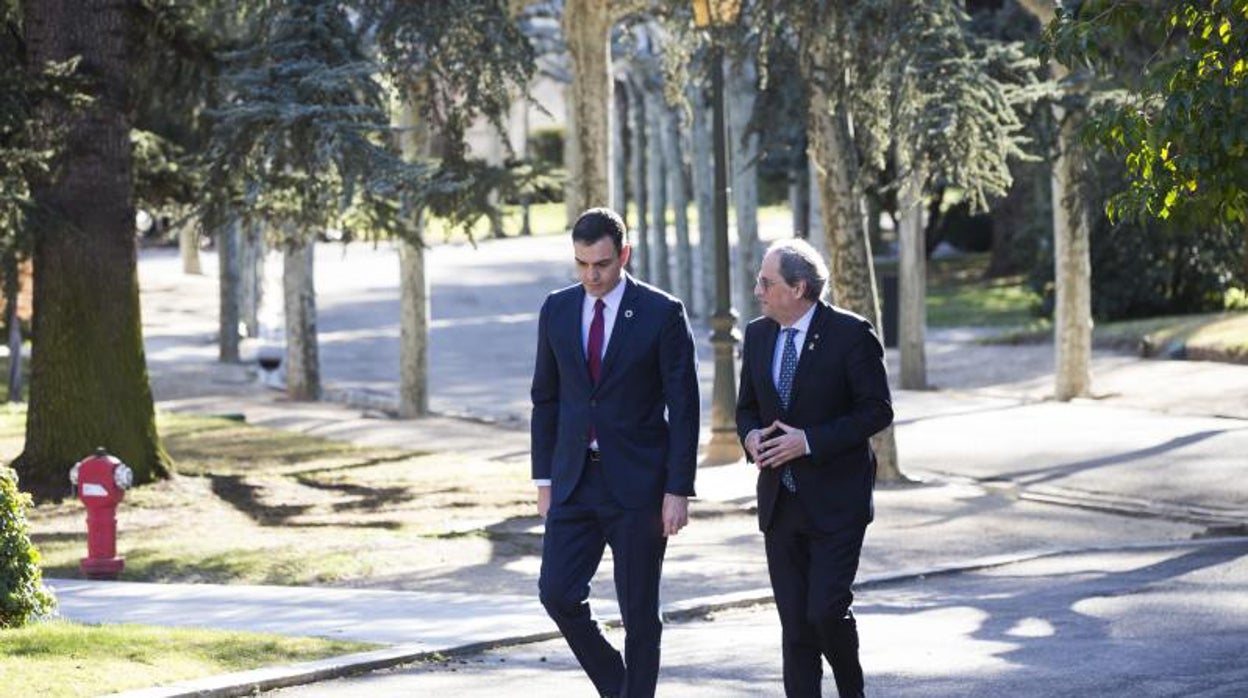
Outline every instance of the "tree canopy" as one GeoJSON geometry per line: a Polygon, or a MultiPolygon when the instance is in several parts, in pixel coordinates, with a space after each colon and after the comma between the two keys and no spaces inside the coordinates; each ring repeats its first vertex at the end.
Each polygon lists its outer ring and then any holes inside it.
{"type": "Polygon", "coordinates": [[[1046,32],[1049,48],[1058,61],[1090,67],[1101,81],[1113,81],[1118,89],[1107,93],[1091,110],[1088,133],[1124,160],[1130,186],[1109,199],[1107,211],[1112,219],[1147,217],[1166,219],[1185,209],[1199,219],[1242,225],[1248,222],[1248,91],[1248,0],[1087,0],[1074,11],[1062,10],[1046,32]]]}

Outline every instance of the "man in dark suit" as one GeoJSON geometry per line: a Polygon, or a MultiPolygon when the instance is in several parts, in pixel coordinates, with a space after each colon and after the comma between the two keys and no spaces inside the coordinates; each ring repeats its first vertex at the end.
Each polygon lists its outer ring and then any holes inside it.
{"type": "Polygon", "coordinates": [[[822,656],[828,659],[841,698],[863,696],[864,680],[858,657],[858,634],[851,611],[852,588],[867,523],[872,520],[875,459],[868,438],[891,423],[893,414],[881,343],[868,321],[820,300],[828,279],[827,267],[813,247],[800,240],[781,240],[771,246],[764,257],[754,291],[764,315],[747,325],[736,419],[739,434],[748,458],[758,466],[758,512],[777,609],[782,624],[783,678],[787,697],[821,696],[822,656]]]}
{"type": "Polygon", "coordinates": [[[610,210],[598,208],[582,213],[571,233],[579,283],[550,294],[541,309],[535,370],[532,385],[532,475],[538,490],[538,512],[546,519],[539,587],[541,601],[600,695],[638,698],[655,694],[660,651],[659,583],[667,539],[687,524],[687,498],[693,496],[699,426],[699,401],[694,343],[682,303],[675,298],[624,273],[631,252],[621,218],[610,210]],[[616,592],[626,632],[623,656],[603,638],[587,603],[591,583],[607,544],[612,548],[616,592]]]}

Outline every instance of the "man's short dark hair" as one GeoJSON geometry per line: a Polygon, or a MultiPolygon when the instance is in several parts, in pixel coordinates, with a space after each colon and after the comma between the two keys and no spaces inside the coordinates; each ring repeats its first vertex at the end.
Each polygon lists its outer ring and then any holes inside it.
{"type": "Polygon", "coordinates": [[[610,236],[617,253],[621,252],[624,245],[627,241],[627,230],[622,218],[615,212],[603,206],[586,210],[579,216],[572,229],[572,238],[574,242],[589,245],[595,244],[604,237],[610,236]]]}

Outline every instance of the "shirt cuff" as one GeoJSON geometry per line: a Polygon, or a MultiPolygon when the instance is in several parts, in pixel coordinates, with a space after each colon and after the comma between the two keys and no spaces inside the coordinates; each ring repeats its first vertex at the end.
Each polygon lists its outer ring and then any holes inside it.
{"type": "Polygon", "coordinates": [[[533,479],[532,482],[535,486],[540,487],[547,487],[551,486],[551,479],[533,479]]]}
{"type": "Polygon", "coordinates": [[[811,450],[807,436],[804,430],[799,433],[801,433],[803,440],[805,451],[805,455],[811,455],[811,450]]]}

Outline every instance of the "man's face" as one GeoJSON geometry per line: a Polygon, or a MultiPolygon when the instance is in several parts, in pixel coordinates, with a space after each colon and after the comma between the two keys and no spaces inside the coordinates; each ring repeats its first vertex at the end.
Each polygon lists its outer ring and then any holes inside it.
{"type": "Polygon", "coordinates": [[[798,320],[810,305],[802,299],[805,290],[803,281],[794,286],[790,286],[784,280],[780,272],[778,254],[773,252],[765,256],[756,280],[754,294],[764,315],[782,325],[789,325],[798,320]]]}
{"type": "Polygon", "coordinates": [[[623,267],[627,264],[631,251],[630,246],[624,245],[618,254],[610,237],[604,237],[591,244],[574,241],[575,260],[578,278],[589,295],[598,299],[611,291],[620,280],[623,267]]]}

